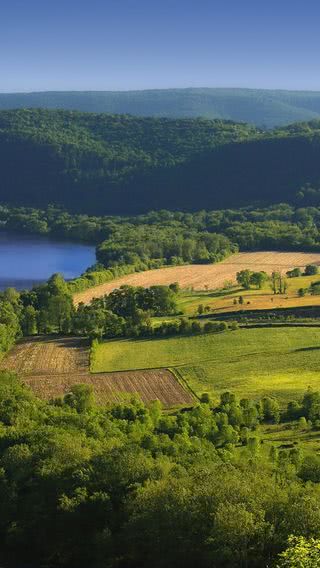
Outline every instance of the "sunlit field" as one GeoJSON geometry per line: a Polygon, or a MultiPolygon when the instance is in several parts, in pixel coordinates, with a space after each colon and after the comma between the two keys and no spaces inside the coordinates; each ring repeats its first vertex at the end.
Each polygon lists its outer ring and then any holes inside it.
{"type": "Polygon", "coordinates": [[[267,394],[277,396],[283,403],[293,398],[300,397],[309,386],[320,389],[320,329],[304,327],[285,328],[243,329],[216,334],[209,334],[185,337],[173,337],[165,339],[108,341],[100,345],[96,353],[93,372],[112,371],[166,367],[175,369],[198,394],[209,392],[216,396],[229,389],[241,396],[259,398],[267,394]]]}

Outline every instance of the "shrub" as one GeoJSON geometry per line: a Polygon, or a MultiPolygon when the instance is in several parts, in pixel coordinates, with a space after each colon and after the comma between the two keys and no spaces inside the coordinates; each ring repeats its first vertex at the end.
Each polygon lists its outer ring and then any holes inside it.
{"type": "Polygon", "coordinates": [[[306,266],[304,274],[307,276],[317,275],[318,273],[318,266],[313,264],[311,264],[306,266]]]}

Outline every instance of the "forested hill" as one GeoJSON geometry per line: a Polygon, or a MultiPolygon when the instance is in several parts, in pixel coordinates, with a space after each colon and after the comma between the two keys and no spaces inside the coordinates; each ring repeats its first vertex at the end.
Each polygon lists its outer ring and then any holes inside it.
{"type": "Polygon", "coordinates": [[[174,89],[116,92],[107,91],[89,92],[45,92],[0,94],[0,109],[31,108],[64,109],[91,112],[103,112],[123,114],[130,114],[138,116],[149,116],[181,118],[203,117],[213,119],[218,118],[245,122],[268,128],[284,125],[299,121],[307,121],[316,118],[320,118],[320,92],[304,91],[288,91],[252,89],[210,88],[191,88],[187,89],[174,89]]]}
{"type": "Polygon", "coordinates": [[[300,187],[310,184],[319,187],[320,177],[320,121],[298,124],[273,131],[260,131],[251,126],[230,121],[195,119],[140,118],[127,116],[33,109],[0,112],[0,201],[13,204],[43,207],[53,202],[71,210],[99,214],[115,214],[138,213],[154,209],[200,210],[243,205],[254,202],[269,203],[283,201],[293,202],[300,187]]]}

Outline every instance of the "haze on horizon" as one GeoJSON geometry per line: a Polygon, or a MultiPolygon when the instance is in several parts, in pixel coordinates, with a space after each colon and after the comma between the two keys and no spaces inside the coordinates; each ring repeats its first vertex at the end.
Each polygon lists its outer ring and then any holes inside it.
{"type": "Polygon", "coordinates": [[[274,0],[268,2],[249,0],[164,0],[152,2],[145,0],[76,0],[48,2],[37,0],[12,0],[3,4],[0,23],[0,49],[3,56],[0,60],[0,92],[15,92],[85,90],[131,90],[200,87],[231,87],[300,90],[320,90],[319,56],[320,50],[320,37],[318,31],[320,7],[316,0],[296,1],[284,0],[280,3],[274,0]]]}

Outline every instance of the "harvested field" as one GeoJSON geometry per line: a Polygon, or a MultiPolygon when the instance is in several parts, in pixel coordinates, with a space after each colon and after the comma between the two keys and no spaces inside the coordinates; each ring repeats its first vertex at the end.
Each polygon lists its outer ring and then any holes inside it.
{"type": "Polygon", "coordinates": [[[195,290],[214,289],[222,287],[225,281],[235,281],[237,271],[249,268],[256,271],[266,271],[269,275],[274,271],[285,272],[295,267],[304,267],[308,264],[315,264],[320,265],[320,253],[284,252],[265,251],[267,252],[240,253],[232,256],[220,263],[205,265],[186,265],[174,267],[169,267],[137,273],[125,276],[105,284],[99,285],[74,295],[74,302],[77,306],[80,302],[88,303],[94,298],[110,293],[124,284],[135,286],[149,287],[156,284],[167,285],[174,282],[178,282],[182,288],[191,288],[195,290]]]}
{"type": "Polygon", "coordinates": [[[17,344],[1,362],[0,369],[7,369],[17,372],[22,378],[24,383],[31,387],[37,396],[44,399],[50,399],[61,396],[70,391],[72,385],[82,383],[91,384],[95,392],[97,401],[101,403],[118,402],[133,395],[139,396],[143,402],[147,403],[159,399],[164,407],[170,407],[195,403],[191,392],[179,382],[168,369],[153,369],[115,373],[108,373],[90,374],[89,369],[89,351],[87,342],[77,338],[47,339],[35,338],[30,340],[24,340],[17,344]]]}
{"type": "Polygon", "coordinates": [[[98,403],[120,402],[133,396],[137,396],[146,404],[158,399],[165,408],[193,404],[195,399],[190,391],[183,387],[169,370],[162,369],[147,370],[122,372],[79,375],[64,375],[28,376],[24,378],[24,382],[30,386],[37,396],[46,399],[51,399],[62,395],[69,392],[71,386],[75,384],[83,383],[92,385],[97,399],[98,403]]]}
{"type": "Polygon", "coordinates": [[[76,373],[80,374],[88,372],[89,358],[89,353],[88,342],[77,338],[46,339],[40,338],[34,338],[20,341],[6,356],[0,363],[0,369],[5,368],[16,372],[23,377],[31,375],[62,374],[76,373]]]}

